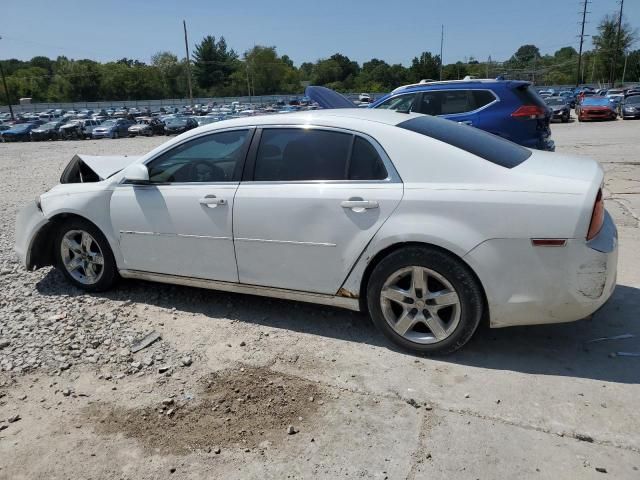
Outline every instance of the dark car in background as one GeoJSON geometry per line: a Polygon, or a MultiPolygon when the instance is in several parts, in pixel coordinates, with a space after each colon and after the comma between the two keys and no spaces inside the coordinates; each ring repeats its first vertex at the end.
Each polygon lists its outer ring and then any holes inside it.
{"type": "Polygon", "coordinates": [[[552,120],[559,120],[563,123],[568,123],[570,119],[570,107],[566,99],[557,95],[556,97],[549,97],[544,100],[547,105],[553,112],[552,116],[552,120]]]}
{"type": "Polygon", "coordinates": [[[575,97],[572,91],[568,90],[564,90],[559,93],[559,97],[560,97],[565,100],[567,104],[571,109],[575,108],[576,102],[576,101],[575,97]]]}
{"type": "Polygon", "coordinates": [[[584,97],[576,106],[576,114],[579,122],[591,120],[615,120],[617,117],[617,113],[614,106],[607,97],[595,96],[588,97],[584,97]]]}
{"type": "Polygon", "coordinates": [[[128,128],[135,123],[134,122],[124,118],[119,118],[115,119],[108,119],[92,130],[92,138],[96,139],[99,138],[111,138],[113,139],[121,137],[126,137],[128,134],[128,128]]]}
{"type": "Polygon", "coordinates": [[[178,117],[173,117],[166,120],[164,128],[165,135],[179,134],[192,129],[198,127],[198,124],[195,119],[191,117],[180,116],[178,117]]]}
{"type": "Polygon", "coordinates": [[[135,124],[130,126],[128,129],[128,134],[130,137],[134,137],[138,135],[151,136],[164,133],[164,123],[157,118],[145,117],[138,117],[135,124]]]}
{"type": "Polygon", "coordinates": [[[40,123],[33,122],[35,123],[24,123],[16,124],[11,128],[2,132],[1,131],[2,140],[6,142],[13,141],[30,141],[31,139],[30,135],[32,130],[38,127],[40,123]]]}
{"type": "Polygon", "coordinates": [[[48,140],[53,140],[59,138],[59,129],[64,123],[61,119],[56,121],[52,121],[39,126],[31,131],[31,140],[35,141],[48,140]]]}
{"type": "Polygon", "coordinates": [[[620,106],[621,116],[624,120],[631,119],[635,119],[640,118],[640,92],[639,94],[628,96],[624,99],[620,106]]]}

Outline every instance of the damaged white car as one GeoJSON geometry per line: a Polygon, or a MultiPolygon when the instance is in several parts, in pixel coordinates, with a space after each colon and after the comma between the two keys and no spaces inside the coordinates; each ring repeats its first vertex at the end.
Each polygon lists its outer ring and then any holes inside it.
{"type": "Polygon", "coordinates": [[[483,319],[492,327],[574,321],[590,315],[610,297],[616,282],[617,232],[602,200],[603,171],[594,160],[530,150],[474,128],[433,117],[382,110],[343,109],[246,118],[215,123],[185,133],[141,157],[75,157],[63,173],[60,183],[21,211],[17,219],[16,250],[27,269],[56,265],[76,287],[91,291],[107,290],[123,277],[304,301],[367,312],[386,336],[400,346],[422,353],[450,353],[467,342],[483,319]]]}

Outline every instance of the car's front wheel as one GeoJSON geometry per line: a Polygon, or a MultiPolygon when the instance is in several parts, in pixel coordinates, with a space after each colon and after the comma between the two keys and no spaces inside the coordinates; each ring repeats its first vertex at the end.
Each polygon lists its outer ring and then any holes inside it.
{"type": "Polygon", "coordinates": [[[424,354],[447,354],[459,349],[470,339],[478,326],[483,314],[484,306],[483,294],[477,280],[467,265],[455,257],[439,249],[430,247],[408,247],[395,251],[383,259],[372,272],[367,286],[367,304],[373,322],[390,340],[403,348],[424,354]]]}
{"type": "Polygon", "coordinates": [[[81,219],[71,219],[62,224],[58,230],[55,242],[55,249],[58,267],[72,284],[79,288],[89,291],[104,291],[113,286],[118,277],[115,261],[108,243],[102,232],[89,222],[81,219]]]}

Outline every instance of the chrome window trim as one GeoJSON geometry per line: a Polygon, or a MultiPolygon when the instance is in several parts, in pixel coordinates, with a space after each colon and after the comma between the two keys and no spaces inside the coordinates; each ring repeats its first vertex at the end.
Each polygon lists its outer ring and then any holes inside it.
{"type": "Polygon", "coordinates": [[[272,129],[292,129],[319,130],[332,131],[345,134],[358,136],[369,142],[374,148],[379,155],[387,172],[387,178],[379,180],[351,180],[347,179],[339,180],[303,180],[293,181],[281,180],[275,181],[271,180],[265,181],[242,181],[242,184],[253,184],[257,185],[276,184],[380,184],[393,184],[402,183],[402,179],[397,171],[390,158],[379,142],[369,135],[359,131],[342,127],[327,126],[316,124],[270,124],[257,127],[263,130],[272,129]]]}

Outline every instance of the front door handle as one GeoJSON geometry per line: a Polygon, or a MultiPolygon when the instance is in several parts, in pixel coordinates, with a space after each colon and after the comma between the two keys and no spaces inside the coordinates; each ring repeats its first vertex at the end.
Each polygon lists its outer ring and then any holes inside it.
{"type": "Polygon", "coordinates": [[[458,122],[460,124],[471,126],[473,126],[473,122],[469,120],[466,120],[458,122]]]}
{"type": "Polygon", "coordinates": [[[205,196],[199,200],[199,204],[205,205],[211,208],[214,208],[219,205],[224,205],[226,204],[226,200],[222,198],[216,197],[216,195],[211,194],[205,196]]]}
{"type": "Polygon", "coordinates": [[[348,200],[344,201],[340,204],[342,208],[347,208],[351,209],[355,212],[361,212],[368,209],[375,209],[380,207],[377,201],[373,201],[365,200],[361,198],[357,197],[358,198],[352,198],[348,200]]]}

